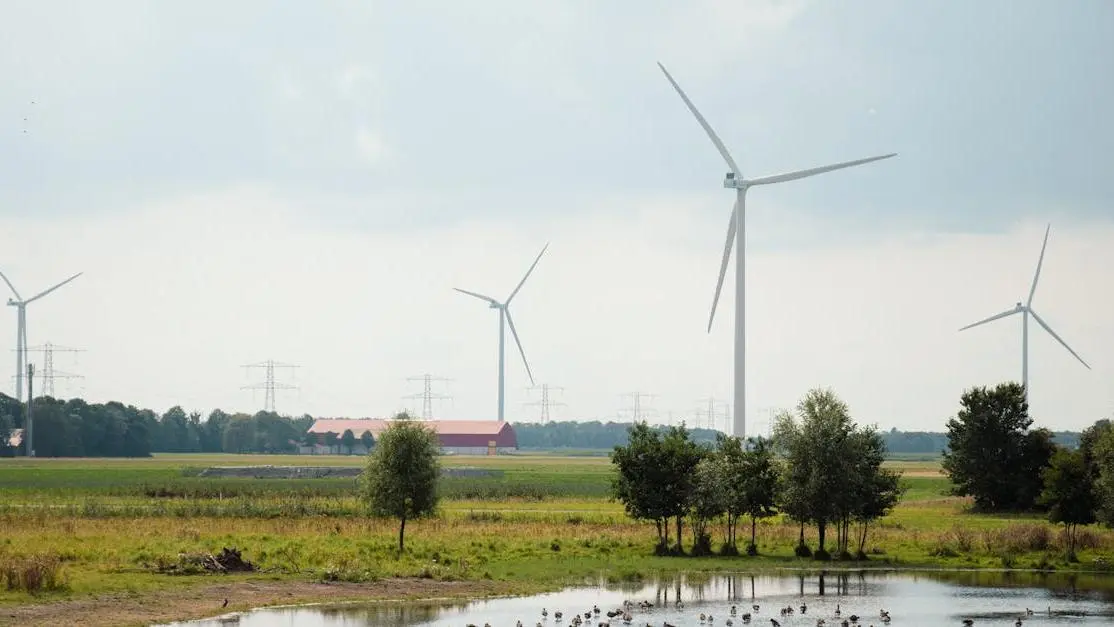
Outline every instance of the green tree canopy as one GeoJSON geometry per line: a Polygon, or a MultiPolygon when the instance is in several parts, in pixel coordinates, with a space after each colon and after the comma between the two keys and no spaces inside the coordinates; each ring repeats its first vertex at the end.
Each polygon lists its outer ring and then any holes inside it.
{"type": "Polygon", "coordinates": [[[1064,524],[1068,542],[1068,559],[1074,559],[1075,553],[1077,527],[1095,522],[1096,501],[1092,477],[1082,452],[1060,448],[1053,454],[1050,464],[1043,470],[1042,475],[1044,488],[1040,496],[1041,503],[1049,508],[1048,520],[1052,522],[1064,524]]]}
{"type": "Polygon", "coordinates": [[[368,504],[372,515],[399,519],[399,553],[403,552],[406,521],[432,515],[438,503],[437,484],[440,472],[439,458],[439,439],[435,433],[420,423],[405,419],[393,421],[381,434],[377,446],[368,459],[367,465],[362,475],[363,497],[368,504]]]}
{"type": "Polygon", "coordinates": [[[351,429],[346,429],[341,436],[341,442],[348,454],[352,454],[353,449],[357,441],[356,437],[351,429]]]}
{"type": "Polygon", "coordinates": [[[1041,490],[1041,470],[1046,467],[1052,452],[1051,433],[1043,429],[1030,431],[1031,421],[1023,386],[1010,382],[993,388],[977,387],[966,390],[961,397],[961,410],[947,423],[949,447],[944,456],[943,469],[954,485],[953,492],[958,495],[974,497],[976,508],[985,511],[1026,510],[1034,507],[1041,490]]]}

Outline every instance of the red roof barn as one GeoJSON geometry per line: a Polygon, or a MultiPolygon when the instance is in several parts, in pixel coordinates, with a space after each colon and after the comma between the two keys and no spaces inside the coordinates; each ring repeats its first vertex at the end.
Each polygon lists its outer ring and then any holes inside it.
{"type": "MultiPolygon", "coordinates": [[[[517,449],[517,437],[510,423],[490,420],[431,420],[418,422],[434,430],[438,435],[442,449],[446,451],[473,454],[485,454],[493,442],[499,453],[517,449]]],[[[381,419],[317,419],[307,432],[321,434],[331,432],[339,435],[350,429],[357,438],[369,430],[376,440],[392,421],[381,419]]]]}

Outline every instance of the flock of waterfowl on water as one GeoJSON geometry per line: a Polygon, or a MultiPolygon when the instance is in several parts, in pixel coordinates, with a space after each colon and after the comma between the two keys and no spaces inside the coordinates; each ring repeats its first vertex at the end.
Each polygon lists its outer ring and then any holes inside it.
{"type": "MultiPolygon", "coordinates": [[[[613,620],[629,626],[635,622],[634,612],[651,610],[656,606],[648,601],[633,602],[628,600],[623,602],[622,607],[613,610],[603,611],[596,604],[589,610],[574,614],[565,624],[569,627],[610,627],[613,620]]],[[[718,624],[714,616],[701,612],[698,616],[699,624],[710,627],[720,624],[729,627],[736,625],[751,625],[760,610],[760,604],[753,604],[750,611],[739,613],[737,606],[731,605],[728,618],[718,624]]],[[[853,613],[843,618],[841,607],[837,604],[830,622],[824,617],[816,617],[815,626],[820,627],[875,627],[872,621],[863,626],[864,618],[853,613]]],[[[798,612],[792,605],[778,609],[781,621],[773,617],[768,618],[771,627],[781,627],[783,622],[798,612]]],[[[888,625],[892,619],[888,610],[880,609],[877,620],[884,625],[888,625]]],[[[541,611],[542,620],[537,622],[535,627],[546,627],[551,614],[544,606],[541,611]]],[[[1026,608],[1024,616],[1017,617],[1014,627],[1022,627],[1024,618],[1034,615],[1034,611],[1026,608]]],[[[555,623],[563,623],[565,616],[562,611],[558,610],[551,613],[555,623]]],[[[802,618],[806,616],[809,607],[803,602],[799,607],[799,614],[802,618]]],[[[973,627],[974,619],[964,618],[961,623],[965,627],[973,627]]],[[[684,603],[679,600],[672,604],[678,610],[684,610],[684,603]]],[[[660,627],[678,627],[665,620],[660,627]]],[[[515,627],[526,627],[522,621],[518,620],[515,627]]],[[[656,627],[651,622],[644,622],[645,627],[656,627]]],[[[470,622],[466,627],[479,627],[470,622]]],[[[484,623],[483,627],[491,627],[490,623],[484,623]]],[[[1051,606],[1047,612],[1052,615],[1051,606]]]]}

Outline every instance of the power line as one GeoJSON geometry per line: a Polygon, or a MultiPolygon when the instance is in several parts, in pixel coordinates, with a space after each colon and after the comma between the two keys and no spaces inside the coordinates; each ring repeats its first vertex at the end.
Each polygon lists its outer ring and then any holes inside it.
{"type": "Polygon", "coordinates": [[[702,426],[711,430],[717,430],[718,417],[722,416],[725,420],[724,427],[724,431],[727,432],[727,421],[729,417],[728,405],[724,402],[720,402],[714,397],[709,397],[704,399],[700,399],[698,402],[706,404],[704,409],[697,409],[695,413],[697,418],[697,426],[702,426]],[[722,412],[717,409],[717,405],[724,407],[722,412]],[[699,421],[703,418],[703,425],[699,421]]]}
{"type": "Polygon", "coordinates": [[[40,346],[26,347],[25,351],[41,351],[43,355],[43,368],[39,377],[42,382],[42,394],[55,398],[55,379],[73,379],[82,378],[84,376],[54,369],[54,352],[69,352],[73,353],[84,352],[83,349],[64,347],[47,342],[40,346]]]}
{"type": "Polygon", "coordinates": [[[638,422],[644,420],[650,415],[657,415],[657,410],[643,405],[642,399],[651,399],[657,396],[653,394],[643,393],[637,391],[631,393],[623,394],[622,397],[632,397],[632,402],[631,406],[620,410],[620,417],[625,412],[629,413],[632,422],[638,422]]]}
{"type": "Polygon", "coordinates": [[[419,393],[405,396],[402,398],[409,399],[422,398],[422,416],[424,420],[433,420],[432,403],[433,400],[438,400],[451,399],[452,395],[438,394],[433,393],[432,388],[433,381],[444,382],[450,382],[451,379],[435,377],[427,373],[421,376],[407,377],[408,381],[423,381],[423,391],[419,393]]]}
{"type": "Polygon", "coordinates": [[[260,363],[244,365],[245,369],[261,368],[265,369],[265,381],[244,386],[240,388],[254,390],[263,389],[265,393],[264,410],[272,413],[276,412],[275,394],[278,389],[287,390],[298,388],[293,385],[277,382],[275,376],[275,368],[282,368],[295,369],[300,366],[269,360],[260,363]]]}
{"type": "Polygon", "coordinates": [[[540,406],[540,424],[548,423],[551,419],[551,407],[558,406],[567,406],[565,402],[551,400],[550,390],[563,391],[564,388],[543,383],[539,386],[541,390],[541,399],[537,401],[525,403],[528,406],[540,406]]]}

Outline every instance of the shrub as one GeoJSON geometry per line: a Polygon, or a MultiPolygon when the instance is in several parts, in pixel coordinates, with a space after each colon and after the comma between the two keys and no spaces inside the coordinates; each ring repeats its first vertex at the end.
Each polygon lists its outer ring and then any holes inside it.
{"type": "MultiPolygon", "coordinates": [[[[758,549],[757,545],[752,543],[748,543],[745,550],[746,554],[753,557],[758,555],[758,549]]],[[[807,545],[805,548],[807,549],[807,545]]]]}
{"type": "Polygon", "coordinates": [[[25,557],[3,556],[0,560],[0,580],[8,591],[20,591],[33,594],[63,590],[68,588],[62,570],[62,560],[55,554],[37,554],[25,557]]]}
{"type": "Polygon", "coordinates": [[[704,533],[697,538],[692,549],[691,554],[693,556],[706,556],[714,554],[711,547],[711,538],[710,534],[704,533]]]}
{"type": "Polygon", "coordinates": [[[803,558],[807,558],[812,557],[812,552],[808,545],[804,543],[800,543],[794,548],[794,552],[797,557],[803,558]]]}
{"type": "Polygon", "coordinates": [[[830,561],[832,558],[831,554],[825,549],[819,549],[813,553],[813,559],[821,561],[830,561]]]}

